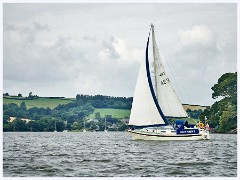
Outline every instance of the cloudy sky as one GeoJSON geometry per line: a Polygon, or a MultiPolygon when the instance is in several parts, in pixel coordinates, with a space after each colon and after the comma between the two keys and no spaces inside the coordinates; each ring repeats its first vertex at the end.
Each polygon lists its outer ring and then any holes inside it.
{"type": "Polygon", "coordinates": [[[78,94],[84,94],[93,95],[97,94],[128,97],[133,96],[140,63],[144,60],[146,44],[150,23],[154,23],[160,51],[168,73],[182,102],[192,104],[211,105],[214,101],[211,97],[211,88],[222,74],[229,72],[235,72],[237,68],[237,4],[231,4],[3,4],[3,92],[12,95],[20,93],[26,97],[30,91],[39,96],[55,96],[74,97],[78,94]]]}

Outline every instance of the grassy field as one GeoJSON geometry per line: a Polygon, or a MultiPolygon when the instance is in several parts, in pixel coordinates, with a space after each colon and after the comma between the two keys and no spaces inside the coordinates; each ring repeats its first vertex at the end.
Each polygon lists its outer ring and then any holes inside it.
{"type": "Polygon", "coordinates": [[[105,117],[107,115],[111,115],[113,117],[121,119],[124,118],[129,118],[130,114],[130,110],[124,109],[116,109],[100,108],[96,108],[94,112],[93,113],[89,115],[89,119],[90,118],[94,119],[95,117],[95,113],[98,112],[100,113],[101,117],[105,117]]]}
{"type": "Polygon", "coordinates": [[[18,105],[18,106],[24,101],[26,104],[27,108],[37,107],[40,108],[46,108],[48,107],[52,109],[56,107],[60,104],[66,104],[72,102],[72,99],[55,99],[41,98],[30,100],[32,99],[17,99],[7,98],[3,98],[3,103],[5,104],[14,103],[18,105]]]}

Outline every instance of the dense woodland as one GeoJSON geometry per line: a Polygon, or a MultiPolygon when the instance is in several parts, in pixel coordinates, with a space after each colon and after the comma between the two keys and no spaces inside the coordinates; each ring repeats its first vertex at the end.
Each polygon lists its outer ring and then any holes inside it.
{"type": "MultiPolygon", "coordinates": [[[[13,103],[3,105],[3,110],[4,114],[3,119],[3,130],[6,131],[55,131],[55,123],[56,121],[57,131],[62,131],[65,129],[78,131],[83,129],[84,120],[86,129],[91,130],[102,130],[105,128],[104,123],[106,117],[108,129],[113,130],[125,130],[127,127],[126,122],[120,119],[115,118],[110,115],[107,115],[103,118],[98,111],[95,115],[95,119],[93,120],[87,118],[89,114],[93,113],[95,108],[106,108],[127,109],[131,109],[132,98],[113,97],[98,95],[94,96],[82,95],[77,95],[76,100],[72,102],[65,105],[58,105],[55,109],[45,108],[39,108],[35,107],[27,109],[24,98],[20,97],[23,101],[20,106],[13,103]],[[21,121],[21,118],[25,118],[29,119],[34,120],[29,122],[21,121]],[[17,117],[13,122],[9,122],[10,117],[17,117]]],[[[26,99],[30,99],[27,96],[26,99]]]]}
{"type": "MultiPolygon", "coordinates": [[[[104,126],[105,118],[107,121],[107,126],[109,130],[117,130],[122,131],[128,128],[125,120],[115,118],[109,115],[102,117],[99,112],[95,113],[95,120],[88,119],[88,115],[93,113],[95,108],[131,109],[131,106],[133,98],[118,97],[114,97],[98,95],[94,96],[82,95],[76,95],[76,99],[68,104],[62,105],[61,104],[52,109],[48,108],[41,108],[35,107],[31,108],[27,108],[24,99],[34,98],[35,99],[40,97],[31,94],[30,92],[28,97],[24,98],[20,94],[13,98],[21,98],[22,102],[20,106],[13,103],[7,104],[3,104],[3,131],[55,131],[55,122],[57,131],[62,131],[65,129],[72,131],[81,131],[83,128],[84,120],[86,129],[91,130],[104,130],[104,126]],[[21,118],[31,119],[31,122],[22,121],[21,118]],[[10,122],[10,117],[18,117],[12,122],[10,122]]],[[[237,128],[237,73],[226,73],[220,77],[217,83],[212,88],[213,91],[212,96],[213,99],[221,99],[214,103],[211,107],[204,110],[196,110],[192,111],[188,108],[187,112],[191,118],[202,120],[204,122],[205,115],[210,126],[218,132],[225,133],[237,128]]],[[[9,96],[6,92],[5,96],[9,96]]]]}

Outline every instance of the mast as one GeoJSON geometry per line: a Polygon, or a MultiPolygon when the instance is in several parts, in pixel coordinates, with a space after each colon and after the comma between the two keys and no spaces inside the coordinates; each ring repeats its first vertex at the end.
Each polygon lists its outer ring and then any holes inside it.
{"type": "Polygon", "coordinates": [[[157,76],[156,73],[157,75],[156,70],[157,72],[156,68],[157,66],[156,62],[157,64],[156,60],[156,56],[155,47],[156,49],[155,44],[155,37],[154,26],[151,22],[152,36],[152,40],[153,52],[153,56],[154,62],[153,63],[154,67],[154,71],[155,85],[155,92],[157,100],[158,98],[157,83],[157,76]]]}
{"type": "Polygon", "coordinates": [[[105,132],[106,130],[106,117],[105,119],[105,132]]]}
{"type": "Polygon", "coordinates": [[[56,124],[56,120],[55,123],[55,132],[57,132],[56,124]]]}

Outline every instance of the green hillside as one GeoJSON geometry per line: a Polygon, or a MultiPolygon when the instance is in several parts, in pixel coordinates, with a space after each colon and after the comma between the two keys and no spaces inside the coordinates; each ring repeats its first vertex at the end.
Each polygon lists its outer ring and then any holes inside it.
{"type": "Polygon", "coordinates": [[[114,118],[122,119],[123,118],[129,118],[130,114],[130,110],[124,109],[117,109],[101,108],[96,108],[93,113],[89,115],[89,119],[90,118],[94,119],[95,117],[95,113],[98,112],[100,113],[101,117],[105,117],[106,115],[110,115],[114,118]]]}
{"type": "Polygon", "coordinates": [[[26,104],[27,108],[37,107],[38,108],[46,108],[48,107],[52,109],[56,107],[60,104],[67,104],[73,101],[75,99],[65,98],[54,99],[46,98],[31,99],[21,98],[9,98],[4,97],[3,99],[3,103],[6,104],[8,104],[13,103],[18,105],[18,106],[24,101],[26,104]]]}
{"type": "MultiPolygon", "coordinates": [[[[6,104],[8,104],[13,103],[18,105],[19,106],[23,101],[25,102],[28,109],[33,107],[42,108],[46,108],[48,107],[52,109],[56,107],[60,104],[64,105],[74,101],[76,99],[72,98],[60,98],[56,99],[46,98],[28,99],[24,98],[18,98],[4,97],[3,99],[3,103],[6,104]]],[[[105,117],[106,115],[110,115],[114,118],[122,119],[123,118],[129,118],[130,114],[130,110],[125,109],[121,109],[103,108],[95,108],[94,112],[87,117],[94,119],[95,117],[95,113],[98,112],[100,113],[101,117],[105,117]]]]}

